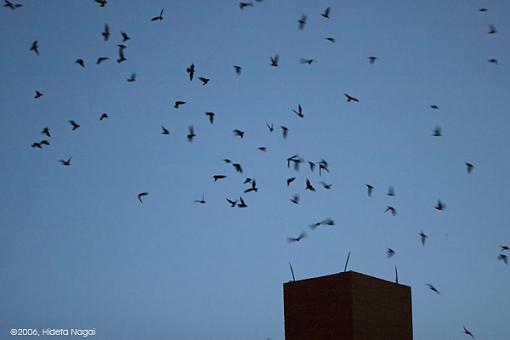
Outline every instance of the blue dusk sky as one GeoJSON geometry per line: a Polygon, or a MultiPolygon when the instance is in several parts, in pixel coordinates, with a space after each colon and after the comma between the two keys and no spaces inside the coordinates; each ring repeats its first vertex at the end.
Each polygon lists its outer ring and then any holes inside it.
{"type": "Polygon", "coordinates": [[[392,281],[397,265],[400,282],[412,288],[414,339],[466,339],[463,325],[479,339],[506,340],[510,331],[510,267],[505,265],[503,245],[510,245],[510,70],[510,1],[396,1],[256,0],[242,10],[238,1],[173,0],[139,1],[109,0],[103,8],[93,1],[21,1],[22,8],[0,7],[0,146],[0,339],[9,338],[10,328],[96,328],[96,340],[177,339],[284,339],[283,284],[291,279],[289,261],[298,280],[340,272],[350,251],[349,269],[392,281]],[[303,160],[298,171],[287,165],[287,157],[303,160]],[[308,227],[330,217],[336,224],[308,227]],[[119,44],[124,44],[125,61],[119,63],[119,44]],[[252,187],[247,178],[255,179],[257,191],[243,192],[252,187]],[[186,71],[193,63],[195,71],[191,82],[186,71]],[[298,242],[287,242],[303,232],[307,235],[298,242]],[[192,125],[196,136],[189,143],[187,136],[192,125]],[[302,30],[297,22],[303,15],[308,16],[302,30]],[[151,21],[164,7],[163,20],[151,21]],[[278,67],[271,66],[270,58],[278,55],[278,67]],[[244,173],[236,172],[232,163],[241,164],[244,173]],[[420,241],[420,231],[428,236],[424,246],[420,241]],[[110,39],[101,36],[108,23],[110,39]],[[316,191],[305,190],[307,178],[316,191]],[[283,138],[281,125],[289,129],[287,138],[283,138]],[[216,114],[211,125],[205,112],[216,114]],[[244,132],[243,139],[233,133],[236,128],[244,132]],[[37,41],[39,55],[29,48],[37,41]],[[320,15],[331,6],[329,19],[320,15]],[[366,183],[375,188],[369,198],[366,183]],[[439,199],[447,209],[435,209],[439,199]],[[360,100],[347,102],[346,93],[360,100]],[[70,119],[81,126],[72,131],[70,119]],[[319,161],[328,163],[319,174],[319,161]],[[441,294],[434,293],[426,284],[432,284],[441,294]],[[122,43],[121,31],[131,38],[122,43]],[[238,207],[241,196],[248,207],[238,207]],[[97,57],[110,58],[96,65],[97,57]],[[475,166],[469,174],[465,162],[475,166]],[[391,185],[396,195],[386,195],[391,185]],[[301,104],[303,117],[295,114],[301,104]],[[226,199],[238,201],[231,208],[226,199]],[[214,182],[213,175],[227,176],[214,182]],[[210,79],[205,86],[198,77],[210,79]],[[232,66],[243,67],[238,75],[232,66]],[[290,201],[297,193],[298,205],[290,201]],[[47,126],[50,136],[40,133],[47,126]],[[396,252],[388,258],[388,247],[396,252]],[[176,100],[186,103],[174,108],[176,100]],[[288,187],[286,180],[297,177],[288,187]]]}

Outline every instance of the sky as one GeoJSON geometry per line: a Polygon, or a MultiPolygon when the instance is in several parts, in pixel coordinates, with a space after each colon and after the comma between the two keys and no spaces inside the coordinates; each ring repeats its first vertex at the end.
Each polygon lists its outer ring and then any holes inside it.
{"type": "Polygon", "coordinates": [[[109,1],[103,8],[93,1],[24,1],[19,9],[0,9],[0,143],[0,338],[7,338],[10,328],[96,328],[96,339],[284,339],[283,283],[290,281],[289,261],[298,280],[340,272],[350,251],[349,269],[391,281],[397,266],[400,282],[411,287],[414,339],[465,339],[463,325],[479,339],[504,340],[509,335],[510,267],[498,258],[502,245],[510,245],[509,111],[510,5],[507,1],[374,1],[266,0],[240,10],[238,1],[159,0],[153,1],[109,1]],[[124,63],[116,62],[122,31],[127,33],[124,63]],[[311,171],[307,163],[327,160],[329,172],[311,171]],[[305,160],[298,171],[286,165],[292,154],[305,160]],[[244,193],[246,178],[256,179],[257,192],[244,193]],[[331,218],[336,224],[312,229],[308,225],[331,218]],[[238,201],[241,196],[248,207],[230,207],[225,198],[238,201]],[[191,143],[187,141],[188,127],[193,125],[196,136],[191,143]],[[196,71],[191,82],[185,70],[193,63],[196,71]],[[243,165],[239,174],[224,159],[243,165]],[[101,34],[107,23],[111,34],[107,42],[101,34]],[[287,242],[304,231],[307,236],[298,242],[287,242]],[[270,66],[270,57],[279,55],[278,67],[270,66]],[[306,25],[300,31],[297,21],[306,14],[306,25]],[[434,209],[439,199],[447,205],[445,210],[434,209]],[[43,140],[50,142],[39,149],[30,146],[43,140]],[[29,50],[37,39],[40,55],[29,50]],[[420,230],[428,236],[424,247],[420,241],[420,230]],[[442,136],[433,136],[435,126],[441,126],[442,136]],[[233,134],[235,128],[245,132],[243,139],[233,134]],[[304,190],[308,178],[316,191],[304,190]],[[331,6],[330,19],[319,15],[331,6]],[[301,64],[301,58],[314,58],[312,64],[301,64]],[[213,125],[204,112],[215,112],[213,125]],[[68,121],[73,120],[81,126],[73,131],[68,121]],[[289,129],[288,137],[283,139],[281,125],[289,129]],[[384,211],[389,206],[396,208],[396,216],[384,211]],[[385,255],[388,247],[396,252],[390,259],[385,255]],[[303,118],[292,112],[302,105],[303,118]],[[347,102],[344,92],[360,100],[347,102]],[[475,165],[471,173],[466,172],[466,162],[475,165]],[[163,20],[151,21],[163,9],[163,20]],[[365,184],[375,187],[369,198],[365,184]],[[111,58],[97,66],[97,57],[111,58]],[[52,137],[40,134],[48,126],[52,137]],[[289,201],[299,193],[299,205],[289,201]],[[174,101],[187,102],[175,110],[174,101]],[[238,76],[232,65],[243,66],[238,76]],[[386,195],[392,185],[396,196],[386,195]],[[204,86],[198,77],[211,79],[204,86]],[[59,162],[71,158],[70,167],[59,162]],[[213,175],[226,175],[215,183],[213,175]],[[147,192],[140,203],[136,195],[147,192]],[[171,134],[160,134],[164,125],[171,134]],[[319,182],[333,185],[328,191],[319,182]],[[441,294],[429,290],[431,283],[441,294]],[[74,62],[80,57],[85,68],[74,62]],[[493,24],[497,33],[487,33],[493,24]],[[135,73],[135,82],[125,80],[135,73]],[[44,96],[34,98],[36,89],[44,96]],[[285,181],[297,177],[288,187],[285,181]]]}

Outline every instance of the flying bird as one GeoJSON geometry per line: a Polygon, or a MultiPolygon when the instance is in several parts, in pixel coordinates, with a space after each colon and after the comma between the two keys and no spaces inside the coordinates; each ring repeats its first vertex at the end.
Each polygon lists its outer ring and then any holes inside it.
{"type": "Polygon", "coordinates": [[[117,63],[121,63],[127,60],[127,58],[125,58],[124,51],[125,50],[127,46],[122,44],[118,44],[117,46],[118,48],[118,52],[119,56],[117,60],[117,63]]]}
{"type": "Polygon", "coordinates": [[[508,265],[508,256],[505,254],[499,254],[498,256],[498,260],[499,260],[503,261],[505,265],[508,265]]]}
{"type": "Polygon", "coordinates": [[[374,56],[370,56],[369,58],[368,56],[369,62],[369,64],[374,64],[377,59],[378,58],[374,56]]]}
{"type": "Polygon", "coordinates": [[[213,124],[213,122],[215,114],[212,112],[206,112],[205,114],[208,118],[211,124],[213,124]]]}
{"type": "Polygon", "coordinates": [[[245,132],[238,129],[234,129],[236,130],[233,130],[233,134],[236,136],[240,137],[241,139],[244,138],[244,134],[245,132]]]}
{"type": "Polygon", "coordinates": [[[300,241],[308,235],[304,232],[302,232],[296,237],[288,237],[287,239],[288,243],[298,242],[300,241]]]}
{"type": "Polygon", "coordinates": [[[226,176],[224,175],[215,175],[213,176],[214,182],[217,182],[218,180],[226,178],[226,176]]]}
{"type": "Polygon", "coordinates": [[[436,203],[435,209],[439,210],[439,211],[447,209],[446,208],[446,206],[442,201],[438,200],[437,205],[436,203]]]}
{"type": "Polygon", "coordinates": [[[320,183],[324,188],[329,190],[330,189],[332,188],[332,184],[327,184],[326,182],[322,181],[320,183]]]}
{"type": "Polygon", "coordinates": [[[433,131],[433,135],[431,135],[437,137],[442,136],[442,130],[440,126],[436,126],[433,131]]]}
{"type": "Polygon", "coordinates": [[[436,110],[440,108],[438,106],[433,104],[434,105],[430,105],[431,110],[432,109],[435,109],[436,110]]]}
{"type": "Polygon", "coordinates": [[[79,128],[81,126],[78,124],[73,120],[70,120],[68,121],[71,126],[73,131],[79,128]]]}
{"type": "Polygon", "coordinates": [[[469,174],[473,171],[474,167],[474,165],[468,162],[465,162],[466,168],[467,173],[469,174]]]}
{"type": "Polygon", "coordinates": [[[239,6],[241,10],[242,10],[247,7],[253,7],[253,3],[251,2],[239,2],[239,6]]]}
{"type": "Polygon", "coordinates": [[[101,32],[102,37],[103,35],[104,41],[108,41],[109,37],[110,37],[110,33],[108,24],[105,24],[104,27],[104,29],[102,33],[101,32]]]}
{"type": "Polygon", "coordinates": [[[79,65],[83,68],[85,67],[85,63],[83,59],[79,58],[75,60],[75,63],[79,65]]]}
{"type": "Polygon", "coordinates": [[[272,122],[270,125],[266,122],[266,127],[268,128],[269,132],[273,132],[274,128],[274,126],[272,122]]]}
{"type": "Polygon", "coordinates": [[[315,191],[315,189],[312,184],[310,180],[308,179],[306,179],[306,188],[304,189],[311,191],[315,191]]]}
{"type": "Polygon", "coordinates": [[[321,16],[327,19],[331,18],[330,17],[330,12],[331,8],[329,7],[328,6],[322,14],[321,12],[321,16]]]}
{"type": "Polygon", "coordinates": [[[236,205],[240,208],[246,208],[247,206],[241,196],[240,198],[240,202],[236,205]]]}
{"type": "Polygon", "coordinates": [[[41,134],[43,134],[47,136],[47,137],[51,137],[49,128],[47,127],[45,127],[41,132],[41,134]]]}
{"type": "Polygon", "coordinates": [[[283,126],[281,126],[282,132],[282,134],[283,138],[287,138],[288,137],[288,133],[289,129],[287,127],[283,126]]]}
{"type": "Polygon", "coordinates": [[[303,30],[306,24],[307,18],[307,16],[306,15],[302,15],[300,19],[298,21],[298,28],[301,30],[303,30]]]}
{"type": "Polygon", "coordinates": [[[277,53],[275,56],[271,56],[270,59],[271,63],[270,65],[274,67],[278,67],[279,57],[279,56],[277,53]]]}
{"type": "Polygon", "coordinates": [[[231,207],[235,207],[237,203],[237,200],[231,200],[227,198],[226,199],[228,203],[229,203],[231,207]]]}
{"type": "Polygon", "coordinates": [[[192,125],[188,127],[188,132],[187,139],[189,140],[187,141],[191,143],[192,142],[194,137],[196,137],[195,132],[194,134],[194,129],[193,125],[192,125]]]}
{"type": "Polygon", "coordinates": [[[199,77],[199,79],[202,83],[204,87],[210,80],[209,78],[201,77],[199,77]]]}
{"type": "Polygon", "coordinates": [[[3,7],[10,8],[12,10],[14,10],[23,6],[22,4],[18,3],[14,3],[8,0],[4,0],[4,4],[3,7]]]}
{"type": "Polygon", "coordinates": [[[505,251],[509,251],[510,249],[510,247],[505,245],[501,245],[503,246],[500,246],[501,250],[501,252],[505,251]]]}
{"type": "Polygon", "coordinates": [[[425,284],[429,287],[429,289],[436,293],[436,294],[440,294],[440,293],[436,287],[429,283],[425,284]]]}
{"type": "Polygon", "coordinates": [[[106,113],[102,113],[99,119],[101,121],[105,119],[109,118],[108,114],[106,113]]]}
{"type": "Polygon", "coordinates": [[[286,182],[287,184],[287,186],[291,186],[289,185],[297,178],[295,177],[291,177],[289,178],[288,178],[286,182]]]}
{"type": "Polygon", "coordinates": [[[304,116],[302,108],[300,104],[298,105],[298,109],[297,111],[293,109],[293,112],[301,118],[305,117],[304,116]]]}
{"type": "Polygon", "coordinates": [[[489,29],[488,34],[495,34],[497,31],[495,26],[493,25],[489,25],[489,29]]]}
{"type": "Polygon", "coordinates": [[[242,165],[238,163],[234,163],[232,164],[236,172],[241,173],[243,173],[243,171],[241,166],[242,165]]]}
{"type": "Polygon", "coordinates": [[[295,204],[299,204],[300,197],[299,194],[296,194],[289,200],[295,204]]]}
{"type": "Polygon", "coordinates": [[[65,166],[70,166],[71,164],[71,157],[66,160],[59,160],[60,163],[65,166]]]}
{"type": "Polygon", "coordinates": [[[336,42],[335,38],[331,37],[329,37],[325,38],[325,39],[332,43],[335,43],[336,42]]]}
{"type": "Polygon", "coordinates": [[[314,61],[315,63],[315,59],[311,58],[309,59],[305,58],[301,58],[300,61],[301,64],[307,64],[311,65],[314,61]]]}
{"type": "Polygon", "coordinates": [[[242,70],[242,67],[237,65],[234,65],[235,73],[238,75],[240,75],[242,70]]]}
{"type": "Polygon", "coordinates": [[[179,107],[187,103],[184,101],[176,101],[174,104],[174,108],[178,109],[179,107]]]}
{"type": "Polygon", "coordinates": [[[190,81],[192,81],[194,76],[195,70],[195,66],[196,65],[192,64],[186,69],[186,71],[188,74],[190,81]]]}
{"type": "Polygon", "coordinates": [[[121,33],[121,37],[122,35],[123,42],[127,42],[125,41],[132,39],[126,34],[128,33],[122,32],[121,33]]]}
{"type": "Polygon", "coordinates": [[[106,3],[107,5],[107,0],[95,0],[96,3],[99,4],[99,7],[105,7],[106,3]]]}
{"type": "Polygon", "coordinates": [[[50,144],[47,140],[43,140],[39,142],[35,142],[31,144],[31,147],[34,148],[42,149],[43,145],[45,145],[49,146],[50,144]]]}
{"type": "Polygon", "coordinates": [[[37,99],[43,96],[43,93],[37,90],[35,92],[34,98],[37,99]]]}
{"type": "Polygon", "coordinates": [[[39,55],[39,49],[38,42],[37,40],[33,42],[30,48],[30,51],[32,51],[38,55],[39,55]]]}
{"type": "Polygon", "coordinates": [[[494,64],[498,65],[496,64],[498,64],[498,60],[494,58],[490,59],[489,58],[488,62],[494,64]]]}
{"type": "Polygon", "coordinates": [[[142,202],[143,204],[143,202],[142,198],[148,195],[150,193],[146,192],[142,192],[138,194],[137,197],[141,204],[142,202]]]}
{"type": "Polygon", "coordinates": [[[394,217],[396,214],[396,210],[395,208],[391,206],[387,206],[386,211],[385,209],[385,213],[389,211],[394,217]]]}
{"type": "Polygon", "coordinates": [[[420,240],[423,246],[424,246],[426,241],[428,237],[423,231],[419,231],[421,232],[418,235],[420,236],[420,240]]]}
{"type": "Polygon", "coordinates": [[[194,200],[195,203],[205,204],[206,202],[204,197],[204,193],[203,192],[201,200],[194,200]]]}
{"type": "Polygon", "coordinates": [[[374,188],[373,186],[369,184],[365,184],[367,188],[367,193],[369,197],[371,196],[374,188]]]}
{"type": "Polygon", "coordinates": [[[248,193],[254,191],[252,192],[257,192],[258,190],[258,188],[256,186],[256,182],[253,178],[253,180],[251,180],[251,187],[245,190],[244,189],[244,193],[248,193]]]}
{"type": "Polygon", "coordinates": [[[389,196],[395,196],[394,188],[391,186],[389,186],[387,194],[389,196]]]}
{"type": "Polygon", "coordinates": [[[348,102],[352,102],[350,101],[359,102],[359,100],[358,99],[354,97],[349,95],[350,94],[344,93],[345,97],[346,95],[347,101],[348,102]]]}
{"type": "Polygon", "coordinates": [[[96,64],[101,64],[101,63],[110,59],[109,57],[98,57],[96,61],[96,64]]]}
{"type": "Polygon", "coordinates": [[[168,135],[170,134],[170,131],[166,128],[163,126],[161,126],[162,129],[161,134],[168,135]]]}
{"type": "Polygon", "coordinates": [[[129,78],[125,79],[128,81],[126,82],[132,82],[136,81],[136,73],[132,73],[129,78]]]}
{"type": "Polygon", "coordinates": [[[152,18],[151,21],[161,21],[163,20],[163,16],[164,8],[159,12],[161,13],[157,16],[152,18]]]}
{"type": "Polygon", "coordinates": [[[471,336],[473,339],[474,337],[474,335],[464,326],[463,325],[464,334],[471,336]]]}
{"type": "Polygon", "coordinates": [[[389,258],[394,256],[396,252],[392,249],[391,248],[387,248],[386,255],[389,258]]]}
{"type": "Polygon", "coordinates": [[[257,149],[263,152],[266,152],[267,151],[267,147],[258,147],[257,149]]]}

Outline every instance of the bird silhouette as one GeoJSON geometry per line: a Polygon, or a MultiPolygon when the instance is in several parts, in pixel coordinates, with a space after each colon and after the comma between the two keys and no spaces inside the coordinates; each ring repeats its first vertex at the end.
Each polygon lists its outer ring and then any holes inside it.
{"type": "Polygon", "coordinates": [[[195,70],[195,66],[196,65],[192,64],[186,69],[186,71],[188,74],[190,81],[192,81],[194,76],[195,70]]]}
{"type": "Polygon", "coordinates": [[[18,8],[23,7],[23,5],[19,3],[14,3],[8,0],[4,0],[4,4],[3,7],[10,8],[12,10],[14,10],[18,8]]]}
{"type": "Polygon", "coordinates": [[[107,5],[107,0],[95,0],[96,3],[99,4],[99,7],[105,7],[106,3],[107,5]]]}
{"type": "Polygon", "coordinates": [[[194,132],[194,128],[192,124],[191,126],[188,127],[188,133],[187,138],[188,142],[190,142],[191,143],[196,135],[194,132]]]}
{"type": "Polygon", "coordinates": [[[232,164],[236,172],[241,173],[243,173],[243,168],[242,170],[241,164],[237,163],[234,163],[232,164]]]}
{"type": "Polygon", "coordinates": [[[71,161],[72,157],[71,157],[66,160],[64,160],[60,159],[59,161],[62,165],[66,166],[70,166],[71,165],[71,161]]]}
{"type": "Polygon", "coordinates": [[[498,60],[494,58],[490,59],[489,58],[488,62],[494,64],[498,65],[496,64],[498,64],[498,60]]]}
{"type": "Polygon", "coordinates": [[[268,128],[269,132],[273,132],[274,131],[274,127],[273,123],[269,124],[266,122],[266,127],[268,128]]]}
{"type": "Polygon", "coordinates": [[[279,55],[277,54],[275,55],[270,57],[270,61],[271,63],[270,65],[274,67],[278,67],[279,57],[279,55]]]}
{"type": "Polygon", "coordinates": [[[79,65],[83,68],[85,67],[85,63],[83,59],[79,58],[75,60],[75,63],[79,65]]]}
{"type": "Polygon", "coordinates": [[[101,63],[110,59],[109,57],[98,57],[96,61],[96,64],[101,64],[101,63]]]}
{"type": "Polygon", "coordinates": [[[239,6],[241,10],[242,10],[247,7],[253,7],[253,3],[249,2],[239,2],[239,6]]]}
{"type": "Polygon", "coordinates": [[[315,162],[309,161],[308,160],[309,167],[311,172],[314,172],[315,166],[316,166],[315,162]]]}
{"type": "Polygon", "coordinates": [[[430,290],[431,290],[437,294],[439,295],[440,293],[438,289],[433,285],[429,283],[425,284],[428,286],[430,290]]]}
{"type": "Polygon", "coordinates": [[[330,190],[332,188],[332,184],[327,184],[326,182],[322,181],[320,183],[323,187],[324,188],[330,190]]]}
{"type": "Polygon", "coordinates": [[[200,200],[194,200],[195,203],[205,204],[206,202],[204,197],[204,193],[203,192],[202,197],[200,200]]]}
{"type": "Polygon", "coordinates": [[[431,107],[429,108],[437,110],[440,108],[436,105],[434,104],[429,106],[431,107]]]}
{"type": "Polygon", "coordinates": [[[391,186],[389,186],[387,194],[389,196],[395,196],[394,188],[391,186]]]}
{"type": "Polygon", "coordinates": [[[501,250],[501,252],[505,251],[509,251],[510,249],[510,247],[505,245],[501,245],[503,246],[500,246],[501,250]]]}
{"type": "Polygon", "coordinates": [[[497,33],[496,27],[493,25],[489,25],[489,29],[488,34],[493,34],[497,33]]]}
{"type": "Polygon", "coordinates": [[[346,95],[347,101],[348,102],[352,102],[350,101],[359,102],[359,100],[358,99],[354,97],[349,95],[350,94],[344,93],[345,97],[346,95]]]}
{"type": "Polygon", "coordinates": [[[244,138],[244,134],[245,132],[238,129],[234,129],[233,131],[234,135],[240,137],[241,139],[244,138]]]}
{"type": "Polygon", "coordinates": [[[152,18],[151,17],[151,21],[161,21],[163,20],[163,16],[164,8],[160,11],[160,14],[159,15],[152,18]]]}
{"type": "Polygon", "coordinates": [[[374,64],[377,59],[378,58],[374,56],[370,56],[369,58],[368,56],[369,62],[369,64],[374,64]]]}
{"type": "Polygon", "coordinates": [[[38,42],[37,40],[33,42],[30,48],[30,51],[32,51],[38,55],[39,55],[39,49],[38,42]]]}
{"type": "Polygon", "coordinates": [[[170,134],[170,131],[166,128],[163,126],[161,126],[162,129],[161,134],[168,135],[170,134]]]}
{"type": "Polygon", "coordinates": [[[504,261],[502,262],[506,265],[508,265],[508,256],[505,254],[499,254],[498,256],[498,260],[504,261]]]}
{"type": "Polygon", "coordinates": [[[217,182],[218,180],[226,178],[226,176],[224,175],[213,175],[214,182],[217,182]]]}
{"type": "Polygon", "coordinates": [[[295,204],[299,204],[300,198],[299,194],[296,194],[289,200],[295,204]]]}
{"type": "Polygon", "coordinates": [[[283,138],[287,138],[288,137],[288,133],[289,129],[285,126],[281,126],[282,132],[282,134],[283,138]]]}
{"type": "Polygon", "coordinates": [[[385,209],[385,213],[389,211],[394,217],[396,214],[396,210],[395,208],[391,206],[387,206],[386,211],[385,209]]]}
{"type": "Polygon", "coordinates": [[[109,118],[108,114],[106,113],[102,113],[99,119],[101,121],[105,119],[109,118]]]}
{"type": "Polygon", "coordinates": [[[436,126],[433,131],[432,137],[433,136],[437,137],[442,136],[442,130],[440,126],[436,126]]]}
{"type": "Polygon", "coordinates": [[[204,114],[208,117],[210,124],[213,124],[215,114],[212,112],[207,112],[204,114]]]}
{"type": "Polygon", "coordinates": [[[45,145],[49,146],[50,144],[47,140],[43,140],[39,142],[35,142],[31,144],[31,147],[34,148],[42,149],[43,147],[43,145],[45,145]]]}
{"type": "Polygon", "coordinates": [[[142,202],[143,204],[143,202],[142,198],[148,195],[150,193],[146,192],[142,192],[138,194],[137,197],[141,204],[142,202]]]}
{"type": "Polygon", "coordinates": [[[257,149],[263,152],[266,152],[267,151],[267,147],[258,147],[257,149]]]}
{"type": "Polygon", "coordinates": [[[231,207],[235,207],[237,203],[237,200],[231,200],[227,198],[226,197],[226,201],[230,204],[231,207]]]}
{"type": "Polygon", "coordinates": [[[121,41],[125,42],[131,39],[127,34],[128,33],[122,32],[121,33],[121,34],[123,40],[121,41]]]}
{"type": "Polygon", "coordinates": [[[330,12],[331,8],[329,7],[328,7],[323,11],[325,12],[321,13],[321,16],[327,19],[331,18],[330,17],[330,12]]]}
{"type": "Polygon", "coordinates": [[[68,121],[71,126],[71,127],[73,131],[79,128],[81,126],[78,124],[73,120],[70,120],[68,121]]]}
{"type": "Polygon", "coordinates": [[[306,188],[304,189],[311,191],[315,191],[315,189],[312,184],[310,180],[308,179],[306,179],[306,188]]]}
{"type": "Polygon", "coordinates": [[[247,205],[242,198],[241,196],[240,198],[240,202],[236,205],[240,208],[246,208],[247,206],[247,205]]]}
{"type": "Polygon", "coordinates": [[[371,196],[374,188],[373,186],[369,184],[365,184],[367,188],[367,193],[369,197],[371,196]]]}
{"type": "Polygon", "coordinates": [[[103,35],[104,41],[108,41],[110,36],[110,33],[108,24],[105,24],[104,27],[104,29],[102,33],[101,32],[102,37],[103,35]]]}
{"type": "Polygon", "coordinates": [[[187,103],[184,101],[176,101],[174,104],[174,108],[178,109],[179,107],[187,103]]]}
{"type": "Polygon", "coordinates": [[[386,255],[389,258],[394,256],[396,252],[392,249],[391,248],[387,248],[386,255]]]}
{"type": "Polygon", "coordinates": [[[469,174],[473,171],[474,167],[474,165],[468,162],[465,162],[466,168],[467,173],[469,174]]]}
{"type": "Polygon", "coordinates": [[[473,338],[475,338],[473,334],[464,326],[463,325],[464,334],[471,336],[473,338]]]}
{"type": "Polygon", "coordinates": [[[43,134],[47,136],[47,137],[51,137],[49,128],[47,127],[45,127],[41,132],[41,134],[43,134]]]}
{"type": "Polygon", "coordinates": [[[34,98],[37,99],[43,96],[43,93],[38,90],[36,90],[35,93],[34,98]]]}
{"type": "Polygon", "coordinates": [[[481,8],[477,11],[482,12],[486,12],[489,10],[486,8],[481,8]]]}
{"type": "Polygon", "coordinates": [[[325,38],[325,39],[332,43],[335,43],[336,41],[336,39],[332,37],[329,37],[325,38]]]}
{"type": "Polygon", "coordinates": [[[125,79],[128,81],[126,82],[132,82],[136,81],[136,73],[132,73],[129,78],[125,79]]]}
{"type": "Polygon", "coordinates": [[[199,79],[202,83],[203,87],[204,86],[211,80],[209,78],[201,77],[199,77],[199,79]]]}
{"type": "Polygon", "coordinates": [[[298,109],[297,111],[293,109],[293,112],[301,118],[305,117],[304,116],[302,108],[300,104],[298,105],[298,109]]]}
{"type": "Polygon", "coordinates": [[[251,179],[251,187],[243,191],[245,192],[243,193],[256,192],[258,191],[258,189],[256,186],[256,182],[254,178],[252,181],[251,179]]]}
{"type": "Polygon", "coordinates": [[[287,186],[291,186],[289,185],[297,178],[295,177],[291,177],[286,180],[287,186]]]}
{"type": "Polygon", "coordinates": [[[121,63],[127,60],[127,58],[125,58],[124,51],[125,50],[127,46],[122,44],[119,44],[117,45],[118,49],[118,54],[119,56],[117,60],[117,63],[121,63]]]}
{"type": "Polygon", "coordinates": [[[438,211],[444,210],[446,209],[446,205],[440,200],[438,200],[437,205],[436,203],[435,209],[440,210],[438,211]]]}
{"type": "Polygon", "coordinates": [[[306,58],[301,58],[300,61],[301,64],[306,64],[310,65],[315,62],[315,59],[311,58],[310,59],[306,58]]]}
{"type": "Polygon", "coordinates": [[[242,67],[237,65],[233,65],[235,72],[237,75],[240,75],[242,70],[242,67]]]}
{"type": "Polygon", "coordinates": [[[329,173],[328,164],[323,158],[318,164],[319,164],[319,175],[322,175],[322,172],[325,171],[329,173]]]}
{"type": "Polygon", "coordinates": [[[308,235],[303,231],[296,237],[288,237],[287,240],[288,243],[298,242],[305,238],[308,235]]]}
{"type": "Polygon", "coordinates": [[[300,19],[298,21],[298,28],[301,30],[303,30],[306,24],[307,18],[307,16],[306,15],[302,15],[300,19]]]}
{"type": "Polygon", "coordinates": [[[423,231],[419,231],[421,232],[418,234],[420,236],[420,240],[423,246],[424,246],[428,237],[423,231]]]}

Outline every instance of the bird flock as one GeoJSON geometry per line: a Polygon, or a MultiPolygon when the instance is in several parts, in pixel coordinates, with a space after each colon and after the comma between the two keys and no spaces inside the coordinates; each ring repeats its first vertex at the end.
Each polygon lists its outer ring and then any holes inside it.
{"type": "MultiPolygon", "coordinates": [[[[329,174],[333,171],[328,160],[320,156],[315,159],[306,159],[297,153],[281,160],[281,167],[287,167],[290,175],[281,179],[282,190],[290,190],[288,203],[295,206],[302,205],[301,196],[313,194],[320,190],[335,190],[335,185],[327,180],[329,174]]],[[[263,188],[253,174],[246,176],[245,166],[235,159],[225,158],[218,161],[218,167],[224,170],[210,175],[210,181],[219,185],[228,178],[233,178],[238,182],[239,191],[226,194],[222,204],[233,209],[243,209],[251,207],[250,195],[263,195],[263,188]]],[[[102,55],[91,61],[81,57],[74,59],[76,67],[84,69],[106,63],[129,63],[129,42],[136,37],[136,32],[127,33],[121,30],[118,36],[120,40],[116,43],[117,57],[102,55]]],[[[318,229],[333,227],[336,225],[334,218],[327,217],[307,224],[303,230],[287,237],[286,241],[291,244],[299,244],[318,229]]],[[[214,77],[202,73],[199,65],[191,61],[182,71],[182,78],[176,81],[196,82],[203,87],[215,86],[214,77]]],[[[291,132],[287,123],[276,124],[268,121],[261,123],[259,128],[269,134],[279,134],[282,141],[288,139],[291,132]]],[[[41,150],[51,147],[54,132],[48,125],[39,130],[43,137],[29,143],[34,150],[41,150]]],[[[307,119],[308,113],[303,103],[290,103],[288,119],[307,119]]],[[[35,59],[43,53],[57,53],[46,49],[41,39],[28,42],[26,52],[32,53],[35,59]]],[[[165,25],[165,8],[154,10],[152,16],[148,15],[146,19],[152,25],[165,25]]],[[[364,99],[346,89],[343,93],[343,102],[347,105],[362,105],[364,99]]],[[[189,122],[187,132],[175,138],[185,138],[191,144],[201,138],[193,123],[189,122]]],[[[383,191],[372,183],[360,183],[359,190],[364,192],[368,199],[383,191]]],[[[109,24],[105,23],[101,31],[98,30],[97,38],[107,43],[112,41],[115,34],[111,29],[109,24]]],[[[133,199],[144,205],[151,204],[150,191],[141,187],[139,192],[133,194],[133,199]]],[[[275,69],[281,66],[282,61],[279,53],[269,53],[266,61],[268,69],[275,69]]],[[[509,246],[502,244],[494,259],[507,266],[508,260],[509,246]]],[[[330,6],[312,15],[323,21],[334,20],[334,11],[330,6]]],[[[231,128],[231,134],[240,141],[251,138],[243,126],[231,128]]],[[[397,216],[399,207],[392,202],[380,208],[381,215],[397,216]]],[[[296,29],[302,31],[308,28],[310,14],[304,14],[296,19],[296,29]]],[[[416,233],[417,241],[424,247],[434,240],[422,229],[416,233]]],[[[476,165],[469,159],[459,165],[464,167],[467,176],[476,176],[476,165]]],[[[254,6],[262,6],[263,0],[253,2],[239,2],[240,15],[254,6]]],[[[207,110],[203,119],[213,127],[221,114],[207,110]]],[[[447,204],[439,198],[430,207],[439,213],[447,213],[447,204]]],[[[188,105],[187,99],[175,98],[170,105],[175,110],[180,110],[188,105]]],[[[232,75],[242,78],[245,68],[244,64],[231,64],[232,75]]],[[[4,0],[4,8],[8,10],[23,10],[24,5],[8,0],[4,0]]],[[[73,157],[69,153],[56,161],[65,167],[77,166],[72,163],[73,157]]],[[[317,58],[296,58],[303,67],[312,67],[317,62],[317,58]]],[[[159,133],[167,138],[177,134],[172,128],[162,125],[159,133]]],[[[203,205],[208,203],[207,194],[203,191],[191,204],[203,205]]],[[[441,126],[437,125],[433,130],[429,138],[442,138],[444,133],[441,126]]],[[[381,60],[376,56],[366,56],[366,64],[374,68],[381,60]]],[[[68,119],[69,129],[74,132],[82,128],[78,120],[68,119]]],[[[387,246],[385,254],[388,259],[398,256],[397,249],[387,246]]],[[[395,187],[389,184],[385,195],[389,198],[398,195],[395,187]]],[[[44,89],[34,89],[34,100],[44,100],[44,89]]],[[[433,293],[440,295],[440,289],[433,284],[428,282],[423,284],[433,293]]],[[[137,73],[133,72],[124,78],[127,83],[137,83],[137,73]]],[[[109,0],[95,0],[90,2],[100,8],[108,6],[109,0]]],[[[113,118],[108,113],[103,112],[98,115],[98,122],[113,118]]],[[[493,35],[498,32],[495,25],[489,24],[487,34],[493,35]]],[[[259,146],[255,152],[267,153],[271,151],[267,146],[259,146]]],[[[475,334],[462,325],[463,334],[475,338],[475,334]]],[[[334,37],[321,38],[333,44],[338,40],[334,37]]],[[[487,63],[498,65],[498,59],[490,58],[487,63]]],[[[437,104],[431,104],[430,110],[441,110],[437,104]]],[[[489,10],[481,7],[478,11],[483,14],[489,10]]],[[[397,268],[395,267],[396,282],[398,282],[397,268]]]]}

